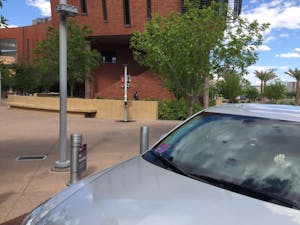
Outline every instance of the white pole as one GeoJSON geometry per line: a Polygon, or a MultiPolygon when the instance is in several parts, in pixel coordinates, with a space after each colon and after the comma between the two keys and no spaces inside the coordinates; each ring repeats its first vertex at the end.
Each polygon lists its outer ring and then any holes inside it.
{"type": "MultiPolygon", "coordinates": [[[[67,158],[67,118],[66,114],[67,112],[66,108],[67,104],[67,16],[63,13],[60,14],[59,35],[59,61],[60,93],[60,116],[59,139],[59,160],[55,162],[55,167],[63,169],[70,166],[70,162],[67,158]]],[[[68,5],[66,0],[60,0],[60,4],[68,5]]]]}
{"type": "Polygon", "coordinates": [[[1,90],[2,84],[2,73],[0,70],[0,106],[2,103],[2,88],[1,90]]]}
{"type": "Polygon", "coordinates": [[[124,68],[124,122],[128,122],[128,106],[127,102],[128,104],[127,99],[127,78],[128,80],[127,71],[127,66],[125,63],[124,68]]]}

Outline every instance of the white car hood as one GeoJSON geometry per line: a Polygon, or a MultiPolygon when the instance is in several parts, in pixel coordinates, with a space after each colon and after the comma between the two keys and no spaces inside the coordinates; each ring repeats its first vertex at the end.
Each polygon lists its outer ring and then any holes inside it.
{"type": "MultiPolygon", "coordinates": [[[[43,217],[37,224],[44,224],[59,225],[63,224],[76,225],[163,225],[250,225],[293,225],[300,224],[300,211],[255,199],[191,179],[151,164],[140,157],[138,157],[119,165],[108,171],[100,174],[96,179],[79,183],[83,187],[71,192],[69,196],[64,198],[58,205],[49,212],[44,213],[43,217]]],[[[66,197],[68,191],[64,191],[66,197]]]]}

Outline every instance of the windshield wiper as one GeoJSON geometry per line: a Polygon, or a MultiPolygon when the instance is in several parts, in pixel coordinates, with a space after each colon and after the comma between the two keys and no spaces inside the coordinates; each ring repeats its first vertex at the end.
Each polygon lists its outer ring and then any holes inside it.
{"type": "Polygon", "coordinates": [[[281,197],[276,195],[273,195],[263,191],[254,189],[244,186],[240,185],[221,179],[214,178],[209,176],[196,174],[192,173],[194,174],[189,174],[190,177],[216,186],[219,187],[239,193],[252,197],[260,199],[269,202],[273,203],[292,208],[299,209],[299,207],[297,203],[287,199],[281,197]]]}
{"type": "Polygon", "coordinates": [[[170,169],[175,172],[185,176],[189,176],[188,174],[176,165],[175,164],[171,162],[171,160],[153,151],[150,151],[154,157],[160,161],[164,166],[170,169]]]}

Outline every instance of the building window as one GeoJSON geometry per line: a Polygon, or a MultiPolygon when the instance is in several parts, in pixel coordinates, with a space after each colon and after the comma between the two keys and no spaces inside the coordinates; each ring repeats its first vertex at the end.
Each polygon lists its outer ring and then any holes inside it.
{"type": "Polygon", "coordinates": [[[0,39],[0,61],[1,61],[5,64],[12,64],[16,63],[17,55],[17,48],[16,39],[0,39]]]}
{"type": "Polygon", "coordinates": [[[108,21],[107,13],[107,9],[106,0],[102,0],[103,17],[104,21],[106,24],[108,21]]]}
{"type": "Polygon", "coordinates": [[[80,1],[81,5],[81,11],[82,15],[87,15],[87,5],[86,0],[82,0],[80,1]]]}
{"type": "Polygon", "coordinates": [[[130,17],[130,7],[129,0],[123,0],[123,4],[124,16],[124,24],[128,26],[131,24],[130,17]]]}
{"type": "Polygon", "coordinates": [[[146,0],[147,2],[147,19],[150,20],[151,20],[152,16],[152,9],[151,0],[146,0]]]}
{"type": "Polygon", "coordinates": [[[102,62],[105,63],[109,63],[116,64],[117,59],[116,56],[116,52],[112,51],[101,51],[102,58],[102,62]]]}

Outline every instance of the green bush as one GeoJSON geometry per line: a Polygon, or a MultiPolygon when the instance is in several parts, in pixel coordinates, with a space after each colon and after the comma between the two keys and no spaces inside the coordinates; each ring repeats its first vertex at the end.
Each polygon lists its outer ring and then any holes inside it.
{"type": "MultiPolygon", "coordinates": [[[[184,99],[179,99],[181,100],[165,100],[160,102],[159,104],[158,115],[159,119],[168,120],[183,120],[187,118],[189,109],[188,104],[184,99]]],[[[203,107],[199,104],[194,104],[193,109],[193,113],[195,113],[203,109],[203,107]]]]}

